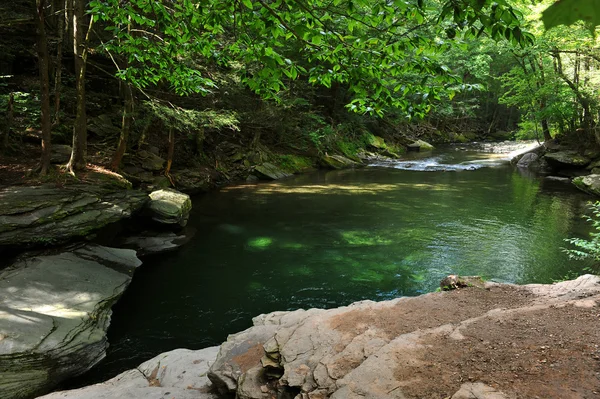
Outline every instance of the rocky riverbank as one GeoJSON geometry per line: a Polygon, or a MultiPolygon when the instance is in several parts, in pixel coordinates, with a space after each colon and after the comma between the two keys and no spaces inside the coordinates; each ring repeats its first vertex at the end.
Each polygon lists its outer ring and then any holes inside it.
{"type": "Polygon", "coordinates": [[[502,399],[525,398],[593,398],[600,392],[600,313],[600,277],[586,275],[574,280],[551,285],[530,285],[520,286],[491,283],[413,297],[381,302],[365,301],[330,310],[314,309],[272,313],[255,317],[253,327],[229,337],[217,352],[214,347],[199,351],[178,350],[161,355],[104,383],[76,390],[48,394],[43,399],[142,398],[200,398],[207,399],[236,397],[240,399],[403,398],[502,399]]]}

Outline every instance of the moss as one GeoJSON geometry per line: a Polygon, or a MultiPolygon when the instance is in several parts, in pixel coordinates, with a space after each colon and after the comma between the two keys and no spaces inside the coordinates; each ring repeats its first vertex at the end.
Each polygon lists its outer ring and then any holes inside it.
{"type": "Polygon", "coordinates": [[[286,172],[291,173],[295,173],[309,170],[313,168],[313,163],[311,159],[306,157],[295,155],[287,154],[289,155],[280,155],[276,157],[277,166],[286,172]]]}

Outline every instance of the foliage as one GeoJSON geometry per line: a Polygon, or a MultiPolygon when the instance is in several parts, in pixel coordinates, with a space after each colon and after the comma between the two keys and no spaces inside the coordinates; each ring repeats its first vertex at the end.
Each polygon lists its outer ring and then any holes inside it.
{"type": "Polygon", "coordinates": [[[598,263],[600,260],[600,201],[596,201],[595,203],[590,203],[589,205],[592,212],[592,216],[585,215],[583,216],[587,221],[591,223],[595,231],[590,234],[590,239],[572,238],[565,239],[565,241],[575,246],[577,249],[562,249],[571,259],[592,259],[598,263]]]}
{"type": "Polygon", "coordinates": [[[542,15],[542,20],[546,29],[550,29],[560,25],[572,25],[580,21],[586,22],[591,32],[594,33],[596,26],[600,25],[600,0],[561,0],[555,2],[544,11],[542,15]]]}
{"type": "Polygon", "coordinates": [[[216,129],[228,129],[236,131],[239,130],[239,121],[236,113],[232,111],[222,110],[210,110],[198,111],[190,109],[186,109],[169,104],[164,104],[157,101],[147,101],[143,104],[150,110],[151,114],[161,121],[165,127],[172,128],[177,131],[184,132],[192,132],[201,130],[205,128],[216,129]]]}

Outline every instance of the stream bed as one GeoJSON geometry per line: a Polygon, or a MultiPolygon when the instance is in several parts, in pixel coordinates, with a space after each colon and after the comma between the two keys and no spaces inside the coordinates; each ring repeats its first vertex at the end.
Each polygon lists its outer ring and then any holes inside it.
{"type": "Polygon", "coordinates": [[[253,316],[272,311],[316,307],[331,308],[366,299],[381,300],[435,291],[441,279],[449,274],[478,275],[494,281],[516,283],[546,283],[582,274],[585,263],[571,260],[562,251],[567,237],[586,237],[589,227],[581,217],[591,197],[579,192],[568,183],[558,182],[520,172],[508,164],[506,152],[516,149],[487,146],[453,146],[427,154],[412,154],[402,161],[386,162],[376,161],[366,168],[337,171],[320,171],[277,182],[231,186],[195,198],[189,225],[198,230],[191,242],[176,252],[145,258],[127,292],[115,307],[109,332],[110,347],[107,358],[85,375],[70,383],[72,387],[105,380],[162,352],[181,347],[196,349],[219,344],[229,335],[249,327],[253,316]]]}

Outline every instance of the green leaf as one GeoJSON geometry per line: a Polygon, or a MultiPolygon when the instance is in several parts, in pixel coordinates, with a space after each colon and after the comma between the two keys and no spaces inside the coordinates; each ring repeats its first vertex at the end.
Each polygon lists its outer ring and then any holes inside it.
{"type": "Polygon", "coordinates": [[[542,19],[544,26],[547,30],[560,25],[571,25],[580,20],[589,24],[592,30],[600,24],[600,0],[559,0],[542,12],[542,19]]]}
{"type": "Polygon", "coordinates": [[[251,0],[242,0],[242,2],[247,8],[252,9],[253,9],[253,5],[251,0]]]}

